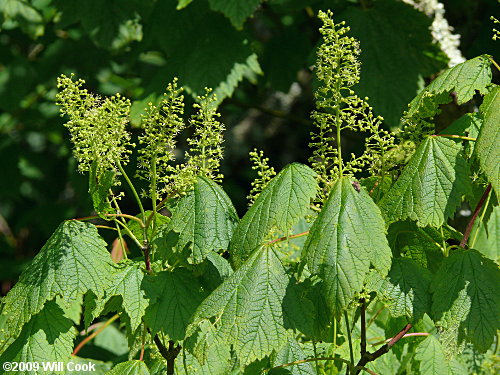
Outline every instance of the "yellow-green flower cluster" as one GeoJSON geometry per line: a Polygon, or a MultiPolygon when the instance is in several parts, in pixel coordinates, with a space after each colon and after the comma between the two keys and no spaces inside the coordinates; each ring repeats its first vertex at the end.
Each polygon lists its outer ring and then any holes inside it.
{"type": "MultiPolygon", "coordinates": [[[[493,35],[492,39],[495,40],[500,39],[500,31],[496,29],[493,29],[493,35]]],[[[492,16],[489,18],[496,24],[500,24],[500,21],[494,17],[492,16]]]]}
{"type": "Polygon", "coordinates": [[[217,101],[216,96],[211,94],[212,89],[206,89],[206,94],[197,98],[198,103],[194,104],[197,112],[189,121],[194,130],[193,136],[187,140],[189,148],[185,155],[187,162],[183,167],[184,171],[183,175],[204,176],[212,179],[219,182],[223,176],[219,171],[221,161],[223,157],[223,147],[222,149],[224,125],[217,120],[220,116],[217,110],[217,101]]]}
{"type": "Polygon", "coordinates": [[[145,146],[139,152],[138,164],[139,168],[137,174],[142,178],[150,182],[150,190],[146,195],[152,198],[157,197],[164,193],[168,193],[175,190],[170,174],[176,170],[170,163],[175,160],[174,153],[176,145],[176,138],[185,126],[182,116],[184,112],[184,97],[181,95],[182,89],[178,87],[176,79],[168,85],[161,103],[157,106],[150,102],[145,114],[142,118],[142,125],[144,132],[139,138],[139,143],[145,146]]]}
{"type": "Polygon", "coordinates": [[[128,156],[131,152],[130,148],[134,146],[130,141],[130,134],[126,131],[130,109],[130,101],[117,94],[111,97],[103,99],[98,96],[93,95],[83,88],[85,81],[81,79],[73,81],[72,77],[61,75],[58,79],[57,85],[60,90],[56,98],[62,115],[69,115],[69,120],[65,125],[70,131],[71,139],[74,145],[73,153],[78,162],[78,168],[80,172],[90,171],[92,164],[95,163],[96,175],[101,176],[108,170],[118,171],[118,163],[124,164],[128,163],[128,156]]]}
{"type": "Polygon", "coordinates": [[[258,151],[259,150],[255,149],[249,153],[250,157],[250,160],[253,164],[252,169],[257,170],[258,177],[251,183],[252,189],[247,197],[250,205],[254,203],[261,191],[266,187],[269,182],[276,174],[274,168],[269,166],[269,158],[265,158],[262,150],[258,151]]]}
{"type": "Polygon", "coordinates": [[[382,118],[374,116],[366,98],[362,99],[355,94],[352,88],[360,80],[360,63],[358,59],[360,52],[359,42],[355,39],[345,35],[349,30],[342,22],[337,25],[333,23],[331,11],[324,12],[320,11],[319,16],[323,23],[320,32],[323,38],[323,42],[318,50],[315,72],[320,85],[315,93],[316,109],[311,115],[318,130],[311,135],[313,154],[310,160],[313,168],[318,174],[318,178],[322,188],[319,195],[320,201],[324,201],[338,176],[355,173],[368,164],[372,170],[379,170],[379,154],[393,146],[394,141],[392,135],[380,129],[382,118]],[[364,155],[357,158],[351,154],[351,160],[345,163],[342,158],[341,138],[340,134],[343,129],[371,133],[366,142],[367,149],[364,155]]]}

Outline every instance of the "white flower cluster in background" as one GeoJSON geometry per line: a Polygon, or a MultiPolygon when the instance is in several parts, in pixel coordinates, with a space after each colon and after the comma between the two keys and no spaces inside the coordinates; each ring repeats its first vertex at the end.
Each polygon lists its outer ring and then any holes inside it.
{"type": "Polygon", "coordinates": [[[433,18],[431,29],[432,35],[434,39],[440,46],[442,50],[449,58],[449,66],[451,67],[465,61],[465,60],[459,48],[460,42],[460,34],[453,34],[453,27],[449,25],[445,17],[445,10],[443,4],[436,0],[403,0],[404,2],[409,4],[426,14],[429,17],[433,18]]]}

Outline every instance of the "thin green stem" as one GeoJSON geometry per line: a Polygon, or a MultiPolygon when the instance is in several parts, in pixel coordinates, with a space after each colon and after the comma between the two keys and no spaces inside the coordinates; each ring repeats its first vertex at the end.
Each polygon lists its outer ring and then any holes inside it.
{"type": "MultiPolygon", "coordinates": [[[[145,218],[145,211],[139,196],[135,188],[130,179],[123,168],[120,162],[117,163],[119,169],[126,181],[129,186],[136,201],[139,207],[142,217],[143,218],[145,218]]],[[[147,240],[147,231],[145,226],[144,225],[143,230],[144,240],[147,240]]]]}
{"type": "Polygon", "coordinates": [[[116,230],[118,231],[118,234],[121,246],[123,258],[126,259],[128,259],[128,255],[126,253],[124,241],[121,231],[118,225],[115,221],[116,230]]]}
{"type": "Polygon", "coordinates": [[[349,348],[350,358],[350,365],[349,363],[347,374],[350,374],[354,366],[354,358],[352,341],[351,332],[349,327],[349,323],[347,311],[345,309],[344,312],[344,316],[347,332],[349,348]]]}
{"type": "MultiPolygon", "coordinates": [[[[117,200],[114,196],[112,189],[109,189],[109,191],[112,197],[111,202],[115,207],[116,210],[118,214],[121,214],[122,212],[120,208],[117,200]]],[[[121,221],[125,224],[126,224],[125,218],[121,217],[120,216],[121,221]]]]}
{"type": "MultiPolygon", "coordinates": [[[[341,137],[341,124],[337,118],[337,126],[336,130],[337,134],[337,143],[338,159],[339,173],[339,177],[342,177],[343,173],[343,163],[342,156],[341,137]]],[[[337,112],[339,113],[340,111],[338,108],[337,112]]]]}
{"type": "MultiPolygon", "coordinates": [[[[111,218],[112,217],[128,218],[129,219],[134,220],[140,223],[141,227],[141,229],[144,225],[144,224],[141,219],[138,218],[134,216],[126,214],[119,213],[117,214],[103,214],[103,215],[111,218]]],[[[94,216],[90,216],[72,219],[70,220],[79,221],[83,221],[97,219],[98,219],[102,218],[98,215],[92,215],[94,216]]]]}
{"type": "MultiPolygon", "coordinates": [[[[332,358],[335,354],[337,349],[337,320],[334,316],[333,338],[332,349],[333,347],[332,354],[332,358]]],[[[330,375],[335,375],[337,372],[337,370],[333,365],[330,370],[330,375]]]]}
{"type": "Polygon", "coordinates": [[[141,228],[144,228],[144,222],[140,219],[132,215],[125,214],[119,213],[121,214],[104,214],[105,216],[114,217],[128,218],[129,219],[138,222],[141,228]]]}
{"type": "MultiPolygon", "coordinates": [[[[312,343],[313,347],[314,357],[318,357],[316,345],[316,343],[313,339],[312,343]]],[[[319,371],[318,362],[315,362],[316,373],[319,374],[319,371]]]]}
{"type": "Polygon", "coordinates": [[[101,228],[105,229],[114,230],[116,231],[118,229],[109,226],[103,225],[93,225],[97,228],[101,228]]]}
{"type": "MultiPolygon", "coordinates": [[[[340,112],[341,112],[340,103],[341,102],[340,98],[336,98],[336,103],[335,110],[336,114],[335,118],[336,126],[336,136],[337,148],[338,156],[337,154],[338,161],[339,173],[339,177],[343,177],[343,162],[342,157],[341,136],[341,132],[342,122],[340,112]]],[[[337,79],[336,86],[336,92],[338,96],[341,96],[341,81],[337,79]]],[[[341,74],[340,71],[336,73],[341,74]]]]}
{"type": "MultiPolygon", "coordinates": [[[[156,187],[157,189],[156,183],[157,185],[156,166],[156,158],[155,156],[152,160],[152,174],[151,191],[152,209],[153,213],[152,228],[152,237],[153,239],[156,229],[156,218],[155,218],[157,207],[156,209],[157,203],[157,194],[156,187]]],[[[146,219],[145,216],[144,219],[146,219]]]]}
{"type": "Polygon", "coordinates": [[[498,63],[491,57],[489,57],[489,59],[492,63],[497,69],[498,70],[500,71],[500,67],[498,63]]]}
{"type": "MultiPolygon", "coordinates": [[[[152,226],[151,239],[155,237],[156,232],[156,228],[157,194],[157,178],[156,161],[156,157],[157,156],[153,157],[151,162],[152,168],[151,172],[152,172],[151,190],[152,210],[152,221],[151,216],[146,220],[145,215],[143,218],[146,222],[146,230],[148,229],[150,224],[152,226]]],[[[150,257],[154,259],[154,255],[152,251],[151,252],[150,257]]]]}
{"type": "Polygon", "coordinates": [[[443,227],[441,225],[440,230],[442,241],[442,250],[445,257],[448,257],[449,253],[449,249],[448,248],[445,240],[443,231],[443,227]]]}
{"type": "Polygon", "coordinates": [[[115,223],[121,225],[126,232],[140,248],[142,248],[142,244],[141,243],[137,238],[124,223],[121,222],[117,219],[115,219],[115,223]]]}
{"type": "Polygon", "coordinates": [[[437,137],[443,137],[448,138],[459,139],[476,142],[476,138],[464,136],[449,134],[437,134],[432,136],[437,137]]]}

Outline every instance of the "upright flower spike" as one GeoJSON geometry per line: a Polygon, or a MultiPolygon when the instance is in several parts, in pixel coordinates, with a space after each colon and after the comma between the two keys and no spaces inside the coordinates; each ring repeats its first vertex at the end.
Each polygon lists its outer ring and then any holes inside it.
{"type": "Polygon", "coordinates": [[[274,168],[268,165],[269,158],[264,157],[264,154],[262,150],[258,151],[259,150],[255,149],[249,153],[251,162],[253,163],[252,169],[257,170],[258,177],[251,183],[252,189],[247,197],[250,205],[254,203],[261,191],[266,187],[269,182],[276,174],[274,168]]]}
{"type": "Polygon", "coordinates": [[[223,156],[223,146],[222,148],[224,125],[216,119],[221,116],[217,111],[216,105],[217,101],[215,94],[211,94],[211,89],[205,88],[206,94],[197,98],[198,102],[193,106],[198,111],[190,120],[190,126],[194,127],[194,133],[192,137],[187,140],[189,148],[185,155],[186,163],[177,167],[177,176],[174,177],[177,189],[180,193],[190,190],[197,176],[204,176],[215,181],[220,181],[223,176],[219,171],[220,163],[223,156]]]}
{"type": "Polygon", "coordinates": [[[60,90],[56,97],[62,115],[68,115],[70,119],[65,125],[69,130],[74,147],[73,152],[78,162],[78,170],[83,173],[95,168],[95,173],[98,178],[110,170],[116,172],[120,163],[125,165],[128,161],[128,155],[132,152],[129,148],[134,146],[130,141],[130,134],[126,131],[130,110],[130,101],[117,94],[111,97],[103,99],[88,92],[88,90],[83,88],[85,81],[81,79],[73,81],[73,76],[69,77],[62,75],[58,78],[57,86],[60,90]]]}
{"type": "Polygon", "coordinates": [[[182,116],[184,111],[184,97],[181,95],[182,89],[177,87],[177,79],[175,78],[173,82],[168,85],[162,101],[157,107],[150,102],[142,121],[142,125],[144,129],[144,133],[139,138],[139,143],[145,146],[139,152],[138,164],[139,164],[138,176],[150,182],[149,192],[145,194],[152,198],[158,197],[164,193],[169,193],[175,189],[173,184],[171,175],[176,169],[169,163],[175,159],[174,155],[174,151],[176,144],[176,138],[185,126],[182,116]]]}
{"type": "Polygon", "coordinates": [[[349,27],[344,27],[344,23],[334,24],[331,11],[324,12],[320,10],[319,17],[323,23],[320,32],[323,37],[323,42],[318,50],[315,68],[316,75],[320,85],[315,93],[316,109],[311,116],[317,126],[317,131],[312,133],[310,146],[313,150],[313,154],[310,160],[313,169],[317,172],[321,190],[318,197],[322,203],[326,198],[335,181],[343,175],[349,175],[360,171],[362,167],[368,164],[371,168],[377,171],[384,168],[380,165],[380,155],[394,145],[393,136],[379,127],[383,118],[374,116],[366,98],[361,100],[351,88],[360,81],[360,63],[358,59],[360,52],[359,42],[355,39],[344,35],[349,31],[349,27]],[[343,162],[340,133],[344,129],[355,131],[368,132],[372,134],[367,138],[365,154],[357,158],[353,154],[349,162],[343,162]]]}

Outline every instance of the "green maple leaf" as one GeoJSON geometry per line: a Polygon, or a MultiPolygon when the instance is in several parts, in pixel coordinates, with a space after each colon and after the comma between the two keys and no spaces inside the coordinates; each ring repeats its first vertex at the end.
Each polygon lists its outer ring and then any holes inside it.
{"type": "Polygon", "coordinates": [[[431,273],[412,259],[404,258],[396,258],[393,262],[391,269],[385,279],[381,280],[378,286],[377,291],[379,297],[388,303],[390,312],[393,317],[405,316],[412,321],[417,321],[421,319],[424,313],[429,313],[431,305],[430,283],[431,279],[431,273]]]}
{"type": "Polygon", "coordinates": [[[356,191],[347,177],[342,177],[335,184],[326,203],[311,228],[304,248],[302,257],[306,262],[311,273],[319,275],[324,282],[327,295],[327,301],[335,316],[339,317],[342,311],[350,302],[356,292],[360,292],[371,264],[383,275],[387,274],[391,265],[391,251],[387,242],[385,225],[379,209],[365,190],[356,191]]]}
{"type": "Polygon", "coordinates": [[[72,0],[57,1],[58,9],[62,11],[58,26],[63,28],[77,21],[81,22],[82,27],[97,46],[114,51],[119,51],[133,42],[138,42],[142,40],[143,34],[141,20],[137,9],[140,4],[143,8],[142,11],[149,7],[148,4],[134,0],[130,0],[125,2],[90,0],[84,2],[72,0]]]}
{"type": "MultiPolygon", "coordinates": [[[[179,234],[174,245],[175,251],[182,252],[188,246],[192,251],[192,263],[201,263],[210,252],[227,249],[235,227],[239,220],[235,209],[230,199],[220,186],[206,177],[198,177],[193,190],[181,199],[173,213],[170,223],[164,227],[161,235],[168,239],[170,230],[179,234]]],[[[165,248],[173,245],[164,243],[165,248]]]]}
{"type": "Polygon", "coordinates": [[[252,251],[258,247],[273,228],[288,233],[289,229],[302,217],[307,213],[310,203],[317,191],[317,183],[315,179],[315,173],[307,166],[294,162],[285,168],[269,182],[237,226],[234,232],[230,246],[231,260],[238,266],[249,256],[252,251]]]}
{"type": "Polygon", "coordinates": [[[209,0],[209,2],[211,9],[222,12],[231,22],[235,28],[242,29],[244,23],[247,18],[251,16],[258,6],[259,6],[260,0],[241,0],[237,1],[215,0],[209,0]]]}
{"type": "Polygon", "coordinates": [[[456,209],[461,202],[462,195],[471,192],[471,187],[468,166],[461,154],[462,148],[460,144],[450,139],[432,136],[425,139],[415,152],[399,178],[379,204],[384,215],[389,223],[396,221],[408,219],[415,221],[422,227],[429,225],[439,228],[446,220],[454,215],[456,209]]]}
{"type": "Polygon", "coordinates": [[[446,67],[443,54],[433,42],[430,27],[431,21],[425,14],[402,2],[390,1],[376,1],[369,8],[357,7],[349,7],[338,15],[340,19],[345,20],[351,29],[350,34],[359,41],[362,52],[360,56],[361,64],[361,81],[355,88],[361,97],[367,96],[376,114],[381,115],[392,126],[397,126],[402,115],[408,104],[415,96],[419,90],[421,77],[427,77],[446,67]]]}
{"type": "Polygon", "coordinates": [[[185,342],[185,348],[197,358],[198,362],[203,366],[211,367],[211,371],[220,373],[222,369],[227,371],[227,368],[230,364],[231,355],[230,351],[231,349],[230,345],[219,337],[214,326],[208,320],[203,320],[198,327],[195,334],[190,336],[185,342]],[[215,362],[217,364],[216,368],[212,367],[215,362]]]}
{"type": "Polygon", "coordinates": [[[111,282],[109,287],[106,291],[106,298],[98,302],[101,306],[94,312],[94,316],[98,315],[104,307],[104,305],[112,296],[122,296],[122,307],[130,319],[130,328],[133,333],[141,323],[144,314],[149,302],[146,298],[142,283],[144,278],[144,272],[141,268],[144,262],[138,262],[126,261],[118,264],[115,271],[110,276],[111,282]]]}
{"type": "Polygon", "coordinates": [[[500,126],[500,86],[495,86],[488,95],[484,96],[484,101],[480,107],[480,111],[483,122],[474,148],[479,160],[481,168],[485,173],[488,179],[491,183],[498,199],[500,199],[500,126]]]}
{"type": "MultiPolygon", "coordinates": [[[[290,339],[276,354],[272,356],[272,367],[274,367],[293,362],[303,360],[306,358],[306,355],[302,349],[301,345],[294,339],[290,339]]],[[[288,373],[292,375],[315,375],[317,374],[313,367],[311,363],[302,363],[287,367],[288,373]]]]}
{"type": "Polygon", "coordinates": [[[488,92],[487,87],[491,82],[492,75],[491,70],[491,63],[488,55],[482,55],[466,61],[444,71],[411,101],[406,116],[424,118],[433,116],[439,112],[439,105],[447,103],[452,101],[451,93],[455,91],[458,104],[462,104],[472,99],[477,90],[484,95],[488,92]]]}
{"type": "Polygon", "coordinates": [[[186,90],[195,97],[204,94],[206,86],[212,88],[219,101],[231,96],[234,90],[243,79],[255,82],[258,75],[262,74],[256,55],[242,33],[235,30],[228,20],[221,14],[210,10],[207,2],[197,1],[180,10],[175,10],[175,2],[157,2],[153,11],[156,15],[149,34],[144,37],[154,42],[155,48],[160,47],[166,55],[168,62],[160,74],[169,78],[177,77],[186,90]],[[166,39],[163,35],[170,35],[166,39]]]}
{"type": "Polygon", "coordinates": [[[472,246],[484,254],[484,255],[500,264],[500,206],[494,207],[490,216],[486,224],[481,223],[478,229],[477,236],[473,245],[472,246]]]}
{"type": "Polygon", "coordinates": [[[21,328],[31,317],[41,311],[45,303],[60,295],[63,308],[70,307],[75,300],[90,291],[100,299],[109,285],[109,275],[114,271],[114,267],[106,243],[99,235],[95,226],[91,224],[74,221],[64,221],[56,230],[30,264],[21,275],[19,281],[2,301],[4,305],[4,312],[9,315],[8,327],[14,332],[21,328]]]}
{"type": "Polygon", "coordinates": [[[478,350],[484,352],[491,346],[497,331],[500,327],[500,295],[497,290],[500,283],[500,271],[492,260],[486,258],[476,250],[457,250],[444,260],[431,285],[433,293],[432,314],[437,325],[444,330],[442,341],[448,346],[448,351],[454,351],[466,341],[473,343],[478,350]]]}
{"type": "MultiPolygon", "coordinates": [[[[473,113],[467,113],[453,122],[451,125],[441,131],[439,134],[448,135],[457,135],[470,137],[477,138],[479,131],[482,126],[483,121],[478,111],[473,113]]],[[[467,158],[471,158],[472,154],[473,154],[476,142],[468,142],[466,146],[465,145],[466,150],[465,154],[467,158]]]]}
{"type": "Polygon", "coordinates": [[[177,268],[172,271],[163,271],[153,276],[147,276],[144,282],[143,288],[146,294],[146,298],[150,299],[149,305],[144,316],[144,320],[151,330],[152,334],[162,331],[172,340],[180,340],[184,339],[186,332],[186,328],[194,312],[206,295],[198,281],[194,278],[192,274],[185,269],[181,268],[177,268]]]}
{"type": "Polygon", "coordinates": [[[435,273],[439,267],[443,257],[443,242],[450,238],[459,241],[462,239],[463,235],[447,225],[438,229],[429,226],[425,227],[419,227],[415,222],[409,221],[398,221],[393,223],[389,226],[387,238],[390,246],[394,254],[413,259],[421,266],[435,273]]]}
{"type": "Polygon", "coordinates": [[[307,279],[303,282],[299,283],[292,277],[287,288],[283,304],[285,328],[301,332],[306,336],[312,338],[317,341],[322,341],[328,333],[328,329],[331,319],[331,314],[326,302],[323,291],[323,281],[307,279]]]}
{"type": "Polygon", "coordinates": [[[467,371],[458,361],[454,359],[449,362],[446,357],[445,351],[438,338],[431,334],[417,346],[415,354],[415,359],[420,362],[419,369],[421,375],[468,375],[467,371]]]}
{"type": "Polygon", "coordinates": [[[253,253],[251,257],[213,292],[207,297],[199,307],[193,317],[193,326],[197,326],[205,319],[215,318],[215,323],[217,334],[223,341],[233,345],[235,351],[243,366],[257,359],[263,358],[279,348],[287,341],[287,335],[284,327],[282,305],[289,280],[281,263],[272,249],[268,247],[263,247],[253,253]]]}
{"type": "Polygon", "coordinates": [[[144,361],[136,360],[131,360],[124,362],[120,363],[115,366],[109,371],[105,375],[151,375],[144,361]]]}
{"type": "MultiPolygon", "coordinates": [[[[19,336],[6,350],[0,357],[0,362],[39,362],[40,366],[42,362],[62,361],[67,362],[71,357],[71,353],[73,349],[73,341],[76,336],[77,332],[73,326],[74,322],[65,316],[64,312],[58,304],[54,301],[47,302],[44,308],[30,319],[23,327],[19,336]]],[[[42,371],[32,371],[6,372],[14,374],[64,374],[65,372],[42,371]]]]}

